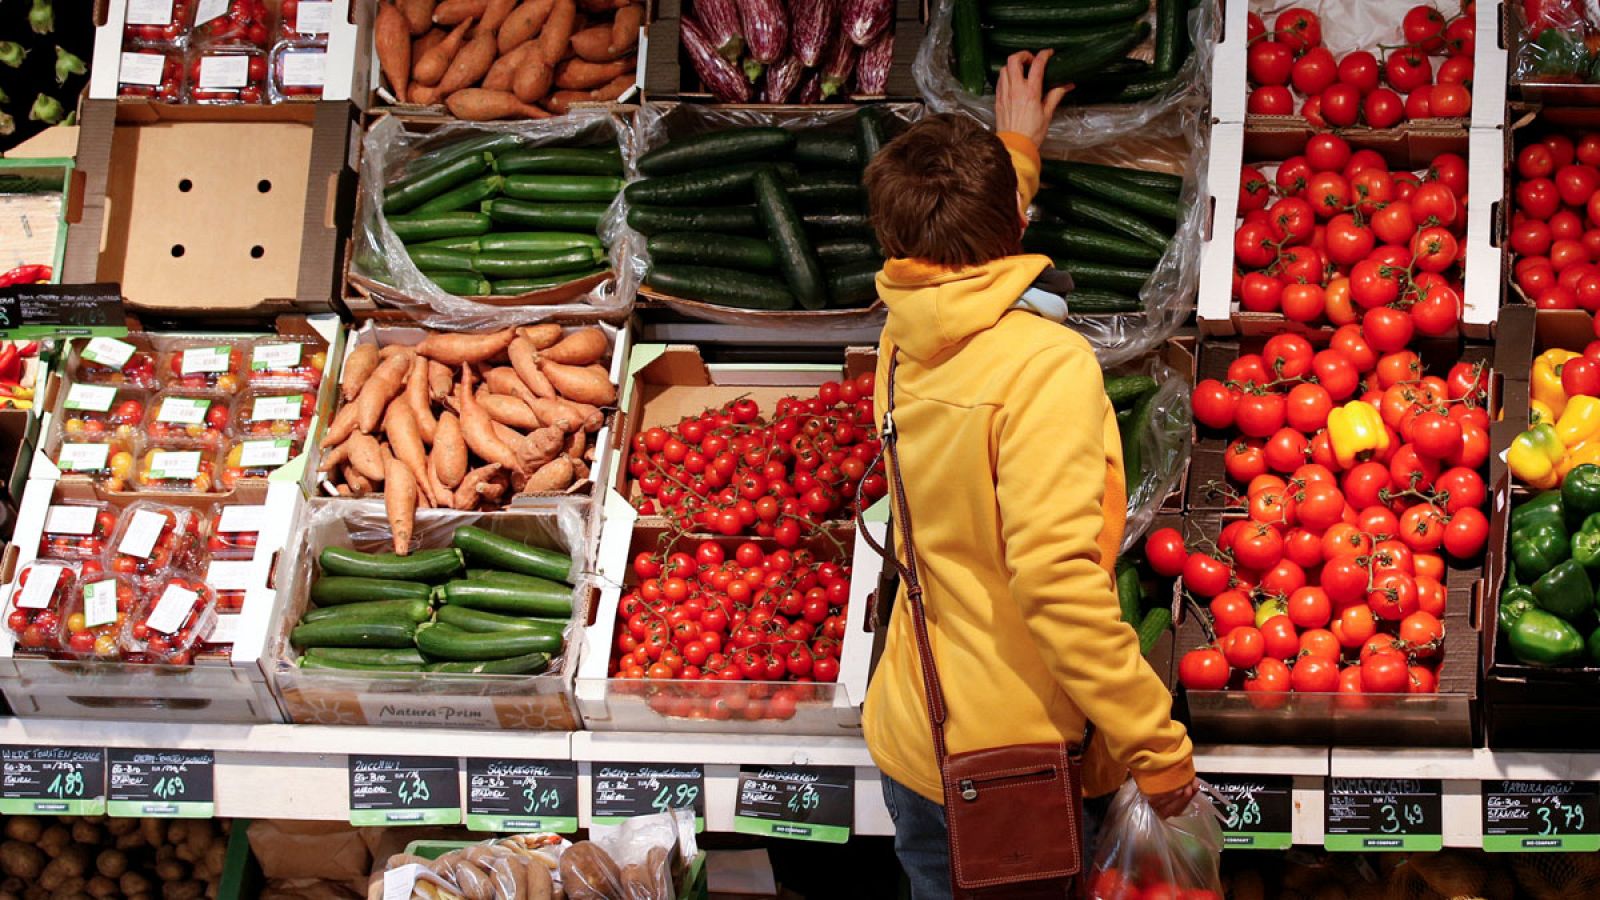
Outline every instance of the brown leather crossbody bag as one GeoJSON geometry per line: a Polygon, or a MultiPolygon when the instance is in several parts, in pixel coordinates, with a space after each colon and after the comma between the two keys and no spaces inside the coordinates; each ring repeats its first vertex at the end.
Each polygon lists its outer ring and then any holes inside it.
{"type": "Polygon", "coordinates": [[[952,754],[947,751],[944,727],[948,712],[929,638],[924,595],[896,445],[897,434],[893,423],[897,351],[889,364],[887,408],[880,436],[882,450],[869,472],[887,457],[895,507],[893,515],[905,560],[875,542],[862,521],[858,496],[857,524],[870,545],[894,565],[904,581],[919,654],[934,749],[942,780],[954,895],[959,898],[1067,898],[1081,894],[1085,857],[1082,829],[1081,748],[1088,745],[1089,732],[1077,747],[1062,743],[1019,744],[952,754]]]}

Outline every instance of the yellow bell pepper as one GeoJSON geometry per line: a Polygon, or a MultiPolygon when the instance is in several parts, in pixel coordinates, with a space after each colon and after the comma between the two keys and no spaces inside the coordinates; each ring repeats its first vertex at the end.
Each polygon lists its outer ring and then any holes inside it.
{"type": "Polygon", "coordinates": [[[1547,405],[1555,417],[1559,418],[1564,411],[1567,399],[1561,384],[1561,367],[1569,360],[1580,357],[1581,353],[1557,348],[1545,351],[1536,358],[1531,371],[1531,399],[1547,405]]]}
{"type": "Polygon", "coordinates": [[[1556,487],[1560,480],[1559,466],[1566,455],[1566,449],[1559,440],[1554,426],[1541,424],[1524,431],[1514,439],[1508,451],[1507,462],[1512,474],[1519,480],[1536,489],[1545,490],[1556,487]]]}
{"type": "Polygon", "coordinates": [[[1570,397],[1555,426],[1557,435],[1563,445],[1569,449],[1592,439],[1600,434],[1600,398],[1582,395],[1570,397]]]}
{"type": "MultiPolygon", "coordinates": [[[[1544,402],[1537,400],[1530,400],[1529,417],[1529,425],[1546,424],[1554,424],[1558,421],[1553,410],[1544,402]]],[[[1504,410],[1499,417],[1503,419],[1504,410]]]]}
{"type": "Polygon", "coordinates": [[[1558,479],[1564,481],[1569,472],[1575,467],[1586,463],[1600,465],[1600,440],[1591,440],[1575,446],[1568,447],[1564,459],[1557,465],[1558,479]]]}
{"type": "Polygon", "coordinates": [[[1339,465],[1345,469],[1352,468],[1363,454],[1380,454],[1388,448],[1390,440],[1378,409],[1365,401],[1356,400],[1331,410],[1328,417],[1328,429],[1329,441],[1339,465]]]}

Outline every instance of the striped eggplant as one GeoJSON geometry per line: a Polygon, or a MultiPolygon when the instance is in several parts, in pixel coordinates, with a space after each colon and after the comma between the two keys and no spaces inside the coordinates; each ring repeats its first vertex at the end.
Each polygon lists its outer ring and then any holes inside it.
{"type": "Polygon", "coordinates": [[[841,24],[850,41],[861,48],[871,44],[892,24],[895,0],[842,0],[841,24]]]}
{"type": "Polygon", "coordinates": [[[740,27],[738,10],[733,0],[695,0],[694,5],[695,16],[707,39],[719,55],[731,62],[736,62],[744,50],[744,39],[740,27]]]}
{"type": "Polygon", "coordinates": [[[819,103],[822,99],[821,90],[822,77],[820,71],[814,69],[808,70],[801,83],[795,102],[799,104],[807,105],[819,103]]]}
{"type": "Polygon", "coordinates": [[[888,77],[893,59],[894,45],[894,32],[886,31],[873,43],[861,51],[857,60],[857,93],[868,95],[880,95],[885,93],[888,77]]]}
{"type": "Polygon", "coordinates": [[[797,56],[789,54],[777,63],[765,69],[766,78],[762,92],[762,102],[776,104],[786,103],[798,84],[805,68],[797,56]]]}
{"type": "Polygon", "coordinates": [[[769,65],[781,59],[787,49],[789,30],[788,17],[780,0],[736,0],[748,53],[754,61],[763,65],[769,65]]]}
{"type": "Polygon", "coordinates": [[[680,22],[683,47],[688,51],[691,63],[700,79],[720,102],[747,102],[750,98],[750,85],[738,68],[718,53],[700,26],[693,18],[684,17],[680,22]]]}
{"type": "Polygon", "coordinates": [[[838,26],[837,17],[839,0],[790,0],[791,26],[791,51],[805,67],[814,68],[820,64],[830,36],[838,26]]]}
{"type": "Polygon", "coordinates": [[[855,69],[857,47],[841,34],[835,34],[830,44],[822,72],[820,92],[823,100],[827,100],[844,89],[855,69]]]}

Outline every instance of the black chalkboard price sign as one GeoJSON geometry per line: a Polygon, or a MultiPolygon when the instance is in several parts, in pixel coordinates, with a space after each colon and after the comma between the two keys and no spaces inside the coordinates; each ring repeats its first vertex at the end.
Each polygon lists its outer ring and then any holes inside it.
{"type": "Polygon", "coordinates": [[[848,841],[853,823],[854,805],[854,770],[846,767],[747,767],[741,768],[735,817],[735,831],[740,833],[830,843],[844,843],[848,841]]]}
{"type": "Polygon", "coordinates": [[[1207,775],[1202,776],[1226,802],[1217,805],[1224,818],[1224,846],[1228,848],[1251,849],[1286,849],[1292,846],[1293,776],[1207,775]]]}
{"type": "Polygon", "coordinates": [[[470,830],[498,832],[542,832],[570,833],[578,831],[578,771],[575,762],[469,758],[467,762],[467,798],[466,825],[470,830]]]}
{"type": "Polygon", "coordinates": [[[15,339],[34,339],[59,336],[123,335],[127,333],[125,312],[119,286],[115,284],[64,285],[37,284],[0,288],[0,337],[15,339]]]}
{"type": "Polygon", "coordinates": [[[109,772],[107,813],[112,816],[136,818],[211,818],[214,814],[214,754],[210,751],[116,749],[107,750],[109,772]]]}
{"type": "Polygon", "coordinates": [[[1600,849],[1600,782],[1494,780],[1481,783],[1483,850],[1494,852],[1594,852],[1600,849]]]}
{"type": "Polygon", "coordinates": [[[105,751],[100,748],[75,747],[47,748],[19,746],[0,746],[0,815],[33,815],[37,814],[98,816],[106,813],[106,780],[105,751]]]}
{"type": "Polygon", "coordinates": [[[665,812],[674,809],[694,809],[697,830],[703,830],[705,813],[704,768],[696,765],[636,764],[594,763],[592,769],[592,823],[603,825],[616,825],[629,818],[665,812]]]}
{"type": "Polygon", "coordinates": [[[357,826],[410,825],[456,825],[462,822],[458,759],[408,756],[349,756],[348,761],[350,823],[357,826]]]}
{"type": "Polygon", "coordinates": [[[1436,851],[1443,848],[1440,779],[1370,779],[1333,777],[1328,779],[1325,797],[1325,849],[1339,851],[1436,851]]]}

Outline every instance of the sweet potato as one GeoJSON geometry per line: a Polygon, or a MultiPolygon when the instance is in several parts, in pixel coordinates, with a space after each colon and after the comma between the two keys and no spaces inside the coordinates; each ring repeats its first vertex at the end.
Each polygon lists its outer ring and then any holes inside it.
{"type": "Polygon", "coordinates": [[[579,430],[566,437],[564,448],[564,453],[576,461],[583,460],[587,446],[587,432],[579,430]]]}
{"type": "Polygon", "coordinates": [[[454,488],[459,485],[466,472],[468,461],[468,453],[461,434],[459,420],[453,413],[445,412],[439,418],[430,460],[439,481],[447,487],[454,488]]]}
{"type": "Polygon", "coordinates": [[[438,90],[444,95],[476,84],[484,78],[496,57],[496,46],[493,32],[480,27],[473,38],[467,41],[456,54],[438,85],[438,90]]]}
{"type": "Polygon", "coordinates": [[[519,100],[525,103],[535,103],[544,97],[550,89],[553,77],[553,69],[543,60],[536,49],[521,62],[513,76],[512,91],[519,100]]]}
{"type": "Polygon", "coordinates": [[[530,405],[536,397],[528,388],[514,370],[508,367],[494,367],[483,372],[485,381],[491,391],[497,394],[515,397],[530,405]]]}
{"type": "Polygon", "coordinates": [[[463,333],[432,333],[416,347],[417,352],[427,358],[452,367],[467,363],[477,364],[494,357],[505,351],[515,337],[515,330],[507,328],[499,331],[473,334],[463,333]]]}
{"type": "Polygon", "coordinates": [[[553,11],[555,0],[523,0],[525,1],[510,13],[497,32],[497,48],[502,55],[534,38],[553,11]]]}
{"type": "Polygon", "coordinates": [[[428,456],[419,435],[417,426],[408,404],[398,401],[390,404],[384,420],[384,429],[396,458],[406,467],[413,476],[417,487],[431,506],[437,503],[435,492],[432,490],[427,472],[428,456]]]}
{"type": "Polygon", "coordinates": [[[420,106],[433,106],[440,103],[446,94],[437,87],[417,83],[413,83],[410,88],[406,99],[410,104],[420,106]]]}
{"type": "Polygon", "coordinates": [[[536,402],[530,405],[542,425],[558,428],[565,432],[581,429],[583,422],[582,416],[571,404],[557,398],[550,398],[538,398],[536,402]]]}
{"type": "Polygon", "coordinates": [[[604,423],[605,415],[598,407],[588,404],[568,401],[569,405],[575,410],[582,430],[593,433],[598,430],[604,423]]]}
{"type": "Polygon", "coordinates": [[[539,369],[550,381],[560,395],[568,400],[600,406],[612,404],[616,399],[616,387],[610,382],[609,373],[597,366],[570,366],[542,358],[538,362],[539,369]]]}
{"type": "Polygon", "coordinates": [[[463,364],[461,378],[457,386],[457,402],[460,409],[461,427],[464,440],[470,450],[485,461],[501,464],[510,470],[520,470],[515,454],[494,431],[493,422],[488,413],[478,404],[471,387],[472,377],[470,364],[463,364]]]}
{"type": "Polygon", "coordinates": [[[505,21],[512,10],[517,4],[517,0],[488,0],[481,15],[478,25],[478,33],[494,35],[505,21]]]}
{"type": "Polygon", "coordinates": [[[362,387],[355,401],[358,411],[357,427],[361,432],[369,434],[376,428],[389,402],[403,389],[405,375],[410,366],[410,351],[392,356],[381,363],[362,387]]]}
{"type": "Polygon", "coordinates": [[[521,64],[531,56],[537,60],[538,46],[528,42],[524,42],[509,52],[502,55],[496,60],[482,81],[481,87],[491,90],[513,90],[514,78],[521,64]]]}
{"type": "Polygon", "coordinates": [[[346,441],[331,448],[320,457],[318,468],[318,472],[333,472],[337,466],[344,464],[348,459],[350,447],[350,443],[346,441]]]}
{"type": "Polygon", "coordinates": [[[396,460],[391,460],[386,468],[384,493],[385,509],[392,535],[394,553],[401,556],[409,554],[417,504],[417,486],[411,473],[404,464],[396,460]]]}
{"type": "Polygon", "coordinates": [[[580,58],[572,58],[567,60],[557,67],[555,81],[557,87],[564,90],[593,90],[628,72],[630,68],[629,64],[622,60],[600,63],[590,62],[580,58]]]}
{"type": "MultiPolygon", "coordinates": [[[[540,397],[555,397],[555,390],[549,381],[539,370],[537,363],[537,352],[535,342],[520,334],[507,348],[507,353],[515,372],[534,395],[540,397]]],[[[559,338],[560,329],[556,326],[559,338]]]]}
{"type": "Polygon", "coordinates": [[[432,16],[436,0],[396,0],[396,4],[407,23],[409,32],[413,38],[426,34],[432,28],[432,16]]]}
{"type": "Polygon", "coordinates": [[[525,471],[534,472],[563,452],[566,437],[560,429],[546,427],[538,429],[519,439],[513,447],[523,465],[525,471]]]}
{"type": "Polygon", "coordinates": [[[347,402],[334,416],[326,432],[319,445],[323,449],[339,445],[349,437],[356,429],[359,422],[359,408],[355,402],[347,402]]]}
{"type": "Polygon", "coordinates": [[[438,24],[445,25],[456,25],[469,19],[477,19],[483,17],[489,0],[444,0],[435,7],[433,14],[433,21],[438,24]]]}
{"type": "Polygon", "coordinates": [[[547,64],[554,66],[562,60],[566,54],[570,38],[576,25],[577,11],[574,0],[555,0],[555,4],[538,37],[541,55],[547,64]]]}
{"type": "Polygon", "coordinates": [[[360,344],[352,350],[346,359],[341,374],[340,395],[343,400],[350,401],[356,397],[365,381],[371,374],[378,364],[378,349],[376,344],[360,344]]]}
{"type": "Polygon", "coordinates": [[[575,32],[570,39],[570,45],[579,58],[595,63],[608,62],[627,52],[629,48],[613,49],[613,33],[611,25],[599,24],[575,32]]]}
{"type": "Polygon", "coordinates": [[[631,50],[637,46],[640,31],[644,18],[644,6],[639,3],[631,3],[618,9],[611,25],[611,48],[619,52],[631,50]]]}
{"type": "Polygon", "coordinates": [[[433,27],[413,43],[412,52],[413,61],[419,61],[427,52],[440,43],[448,36],[448,31],[438,27],[433,27]]]}
{"type": "Polygon", "coordinates": [[[472,470],[466,474],[456,489],[453,498],[456,509],[469,510],[476,507],[480,493],[480,488],[491,481],[504,467],[498,463],[492,463],[472,470]]]}
{"type": "Polygon", "coordinates": [[[346,464],[343,468],[344,482],[355,496],[364,496],[372,492],[375,487],[374,483],[356,470],[354,466],[346,464]]]}
{"type": "Polygon", "coordinates": [[[576,476],[572,459],[562,454],[541,467],[530,476],[520,491],[520,495],[531,495],[544,492],[561,491],[572,485],[576,476]]]}
{"type": "Polygon", "coordinates": [[[418,356],[414,358],[407,380],[405,398],[423,443],[429,446],[433,443],[437,424],[432,412],[428,386],[428,360],[418,356]]]}
{"type": "Polygon", "coordinates": [[[398,99],[406,96],[412,64],[411,57],[412,49],[410,28],[404,15],[394,4],[385,3],[380,5],[374,26],[374,41],[381,69],[398,99]]]}
{"type": "Polygon", "coordinates": [[[492,393],[481,393],[474,399],[493,421],[525,431],[540,427],[540,420],[524,401],[514,397],[492,393]]]}
{"type": "Polygon", "coordinates": [[[572,105],[576,103],[587,102],[592,99],[589,91],[579,90],[559,90],[548,95],[541,101],[545,109],[554,115],[564,115],[570,111],[572,105]]]}
{"type": "Polygon", "coordinates": [[[446,106],[455,117],[468,121],[488,121],[512,118],[548,118],[550,113],[541,108],[523,103],[512,92],[471,88],[452,93],[446,101],[446,106]]]}
{"type": "Polygon", "coordinates": [[[567,365],[584,366],[599,362],[606,354],[609,349],[609,343],[603,331],[597,327],[590,326],[577,329],[565,335],[560,342],[539,352],[539,358],[567,365]]]}
{"type": "Polygon", "coordinates": [[[627,4],[630,0],[579,0],[579,7],[583,12],[602,14],[611,12],[627,4]]]}
{"type": "Polygon", "coordinates": [[[516,328],[517,335],[526,339],[537,350],[542,350],[559,342],[564,335],[565,331],[561,325],[553,323],[520,326],[516,328]]]}
{"type": "Polygon", "coordinates": [[[589,92],[589,100],[596,102],[608,102],[620,99],[625,92],[636,83],[635,66],[634,58],[630,56],[628,60],[628,71],[604,85],[589,92]]]}
{"type": "Polygon", "coordinates": [[[385,473],[383,453],[376,439],[370,435],[357,433],[351,436],[346,443],[350,446],[347,458],[351,466],[371,481],[384,481],[385,473]]]}
{"type": "MultiPolygon", "coordinates": [[[[412,79],[421,84],[432,86],[438,85],[445,74],[451,62],[459,51],[473,20],[468,18],[459,22],[446,38],[427,52],[416,64],[412,72],[412,79]]],[[[436,8],[435,16],[437,21],[438,12],[436,8]]],[[[447,4],[455,0],[447,0],[447,4]]]]}

